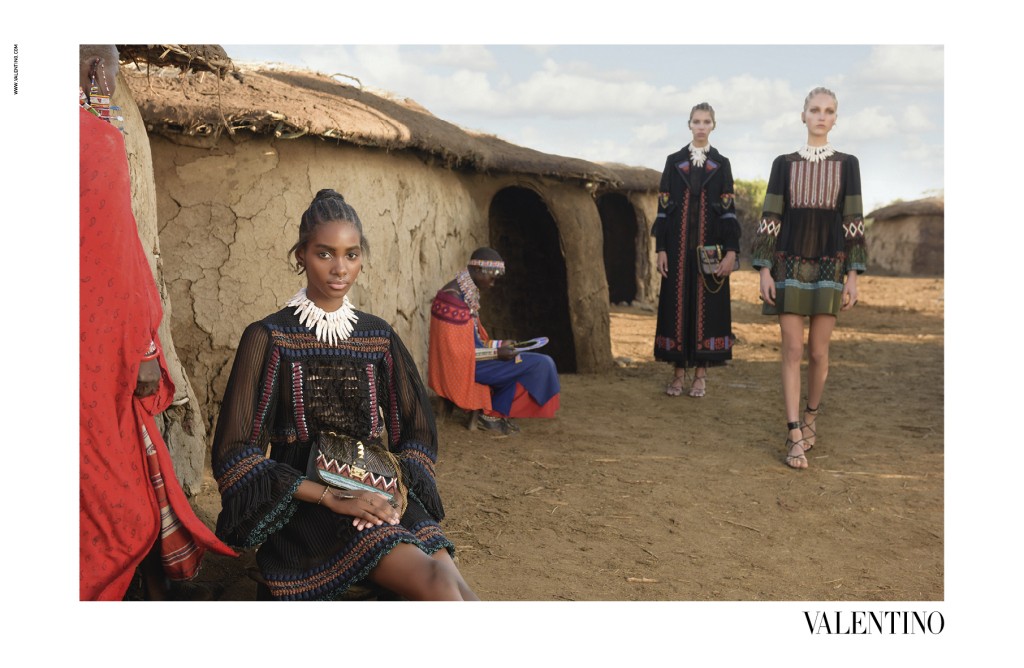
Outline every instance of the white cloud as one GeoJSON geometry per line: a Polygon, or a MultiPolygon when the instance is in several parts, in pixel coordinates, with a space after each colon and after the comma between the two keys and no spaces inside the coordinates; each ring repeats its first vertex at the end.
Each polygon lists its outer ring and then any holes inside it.
{"type": "Polygon", "coordinates": [[[412,58],[423,64],[444,66],[477,71],[491,71],[497,67],[497,63],[492,53],[487,47],[478,45],[444,45],[438,49],[422,50],[416,49],[410,54],[412,58]]]}
{"type": "Polygon", "coordinates": [[[856,73],[858,79],[885,88],[912,87],[920,89],[942,89],[944,79],[943,46],[877,46],[872,48],[870,55],[856,73]]]}
{"type": "Polygon", "coordinates": [[[941,170],[944,158],[944,148],[942,144],[936,144],[927,142],[916,137],[912,137],[907,140],[899,152],[899,157],[903,160],[910,162],[916,162],[924,165],[937,166],[941,170]]]}
{"type": "Polygon", "coordinates": [[[829,139],[837,139],[842,138],[844,143],[887,138],[895,135],[901,130],[900,125],[893,116],[882,111],[882,107],[874,106],[860,110],[850,115],[839,114],[836,127],[832,132],[829,139]]]}
{"type": "Polygon", "coordinates": [[[924,108],[918,105],[909,105],[904,111],[902,119],[902,124],[905,131],[925,131],[934,129],[935,125],[924,108]]]}
{"type": "Polygon", "coordinates": [[[631,133],[636,142],[648,146],[660,144],[669,138],[669,129],[666,123],[637,125],[631,129],[631,133]]]}

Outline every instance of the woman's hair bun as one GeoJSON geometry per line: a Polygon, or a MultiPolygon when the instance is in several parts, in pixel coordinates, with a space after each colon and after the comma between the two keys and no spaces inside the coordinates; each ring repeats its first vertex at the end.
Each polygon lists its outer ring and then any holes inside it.
{"type": "Polygon", "coordinates": [[[332,189],[320,189],[317,193],[314,200],[318,200],[330,198],[336,198],[344,202],[343,196],[332,189]]]}

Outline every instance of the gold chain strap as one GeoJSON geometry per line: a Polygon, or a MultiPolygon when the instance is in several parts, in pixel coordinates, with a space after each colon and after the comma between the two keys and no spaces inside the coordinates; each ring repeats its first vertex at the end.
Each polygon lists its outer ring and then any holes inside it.
{"type": "MultiPolygon", "coordinates": [[[[727,281],[727,277],[720,279],[720,282],[717,282],[717,286],[715,289],[711,289],[708,284],[708,281],[705,274],[702,272],[698,272],[704,285],[707,292],[711,294],[716,294],[720,291],[727,281]]],[[[712,282],[716,282],[716,279],[712,279],[712,282]]]]}

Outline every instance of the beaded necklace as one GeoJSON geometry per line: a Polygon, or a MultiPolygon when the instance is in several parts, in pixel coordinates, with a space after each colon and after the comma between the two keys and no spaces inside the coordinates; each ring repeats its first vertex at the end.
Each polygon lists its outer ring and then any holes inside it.
{"type": "Polygon", "coordinates": [[[358,320],[358,316],[354,311],[347,294],[344,298],[342,306],[334,312],[326,312],[306,296],[306,288],[302,288],[291,298],[286,302],[286,306],[296,306],[294,314],[298,316],[300,324],[314,331],[316,338],[323,343],[336,344],[347,339],[351,335],[354,325],[358,320]]]}
{"type": "Polygon", "coordinates": [[[456,274],[456,280],[463,295],[465,301],[469,307],[472,316],[477,317],[479,313],[480,305],[480,294],[479,289],[473,281],[467,269],[464,269],[456,274]]]}
{"type": "Polygon", "coordinates": [[[800,156],[809,162],[813,163],[825,160],[835,154],[835,150],[829,142],[824,145],[814,147],[806,145],[797,151],[800,156]]]}
{"type": "Polygon", "coordinates": [[[690,148],[690,158],[693,165],[699,168],[703,166],[708,152],[711,147],[709,143],[703,147],[694,147],[691,143],[690,148]]]}

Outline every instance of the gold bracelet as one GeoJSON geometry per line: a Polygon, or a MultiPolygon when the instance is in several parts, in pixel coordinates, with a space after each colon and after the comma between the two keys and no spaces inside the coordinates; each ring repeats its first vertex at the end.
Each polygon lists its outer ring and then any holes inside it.
{"type": "Polygon", "coordinates": [[[329,486],[325,486],[325,487],[318,501],[317,505],[321,505],[321,504],[329,489],[329,486]]]}

